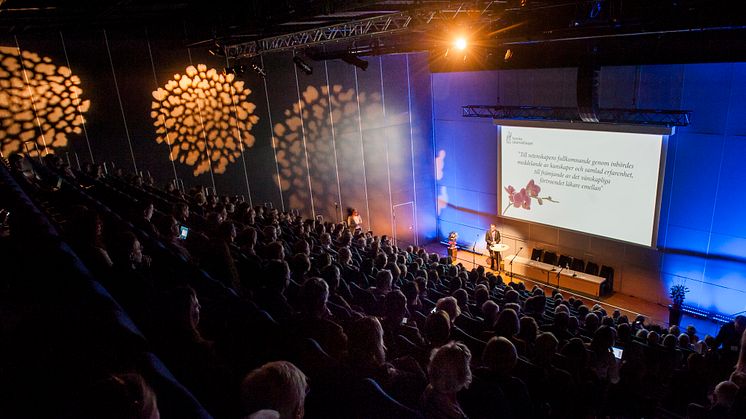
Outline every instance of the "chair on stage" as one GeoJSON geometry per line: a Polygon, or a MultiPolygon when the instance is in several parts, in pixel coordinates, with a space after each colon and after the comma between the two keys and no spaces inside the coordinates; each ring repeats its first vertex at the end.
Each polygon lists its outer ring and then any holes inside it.
{"type": "Polygon", "coordinates": [[[563,267],[567,269],[569,268],[573,259],[571,256],[565,255],[564,254],[559,256],[558,266],[563,267]]]}
{"type": "Polygon", "coordinates": [[[599,267],[596,263],[588,261],[585,268],[585,273],[596,276],[598,276],[599,271],[599,267]]]}
{"type": "Polygon", "coordinates": [[[573,258],[572,264],[571,265],[571,269],[578,272],[585,272],[585,261],[582,259],[577,258],[573,258]]]}
{"type": "Polygon", "coordinates": [[[548,264],[553,265],[557,265],[557,254],[553,252],[545,251],[543,255],[542,262],[548,264]]]}
{"type": "Polygon", "coordinates": [[[602,290],[602,295],[607,295],[613,293],[614,270],[611,266],[603,265],[600,270],[599,275],[607,280],[604,282],[602,290]]]}
{"type": "Polygon", "coordinates": [[[542,249],[535,248],[532,250],[531,259],[535,261],[540,261],[544,252],[544,250],[542,249]]]}

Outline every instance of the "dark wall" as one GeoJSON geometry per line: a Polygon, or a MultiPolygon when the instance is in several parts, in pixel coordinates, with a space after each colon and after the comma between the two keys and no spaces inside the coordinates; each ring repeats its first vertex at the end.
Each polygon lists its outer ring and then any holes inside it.
{"type": "Polygon", "coordinates": [[[701,308],[731,315],[746,309],[746,224],[742,217],[746,191],[746,173],[742,161],[746,153],[746,92],[742,81],[746,68],[744,63],[719,64],[606,67],[601,70],[600,105],[604,108],[680,109],[693,111],[692,125],[679,129],[669,138],[657,249],[631,245],[570,231],[497,217],[497,131],[491,120],[464,119],[459,116],[458,107],[464,104],[494,104],[534,106],[575,106],[575,69],[524,70],[433,74],[434,129],[438,156],[439,234],[442,239],[452,230],[458,231],[465,242],[470,243],[496,219],[513,249],[539,247],[615,267],[615,290],[661,304],[668,304],[668,289],[671,284],[684,283],[689,287],[688,302],[701,308]]]}
{"type": "Polygon", "coordinates": [[[9,93],[0,97],[2,155],[26,148],[58,153],[70,159],[72,165],[95,162],[124,168],[126,172],[149,171],[161,185],[176,177],[186,186],[212,186],[221,194],[242,194],[254,204],[270,202],[278,208],[295,208],[307,216],[320,215],[333,220],[346,217],[346,207],[357,207],[365,223],[378,233],[393,235],[402,243],[417,243],[435,237],[435,214],[431,90],[426,54],[413,54],[370,57],[367,72],[338,60],[317,62],[307,59],[314,71],[308,76],[293,65],[291,52],[264,56],[261,61],[268,75],[264,80],[250,70],[234,78],[222,74],[226,59],[210,55],[205,48],[184,48],[188,27],[90,31],[29,35],[0,39],[0,81],[9,93]]]}

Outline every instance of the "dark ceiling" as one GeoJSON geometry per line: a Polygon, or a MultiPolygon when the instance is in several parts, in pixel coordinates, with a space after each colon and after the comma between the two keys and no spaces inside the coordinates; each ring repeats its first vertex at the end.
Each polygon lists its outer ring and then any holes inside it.
{"type": "MultiPolygon", "coordinates": [[[[223,0],[198,1],[128,0],[87,0],[79,1],[27,0],[0,0],[0,35],[108,28],[140,27],[146,25],[189,27],[185,45],[209,48],[215,45],[237,43],[402,11],[421,9],[445,12],[448,22],[417,27],[410,35],[393,37],[388,52],[434,49],[428,33],[442,32],[443,24],[469,22],[485,34],[483,61],[493,61],[488,67],[535,67],[571,65],[581,60],[593,60],[601,64],[617,64],[650,62],[746,61],[746,16],[743,1],[729,0],[543,0],[462,1],[394,0],[246,0],[238,2],[223,0]],[[508,48],[514,56],[509,60],[503,59],[508,48]]],[[[184,37],[185,30],[179,30],[175,36],[184,37]]],[[[337,48],[347,47],[342,42],[337,48]]]]}

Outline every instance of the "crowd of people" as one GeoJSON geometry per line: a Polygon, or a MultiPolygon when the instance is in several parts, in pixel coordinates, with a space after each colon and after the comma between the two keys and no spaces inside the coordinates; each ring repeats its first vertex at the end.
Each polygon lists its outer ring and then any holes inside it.
{"type": "MultiPolygon", "coordinates": [[[[376,417],[384,408],[364,403],[368,388],[404,415],[429,418],[505,418],[670,417],[746,418],[746,316],[724,325],[717,336],[698,336],[694,328],[664,327],[595,305],[519,281],[509,281],[480,267],[470,270],[420,246],[397,246],[389,237],[365,230],[356,211],[350,224],[303,218],[298,212],[250,204],[241,197],[216,196],[199,187],[183,192],[172,185],[160,190],[149,176],[125,174],[117,170],[106,176],[96,164],[76,173],[52,155],[46,160],[46,170],[111,208],[128,223],[113,223],[89,205],[61,197],[56,206],[63,214],[61,225],[67,241],[103,286],[114,296],[152,344],[155,352],[178,379],[216,417],[283,418],[318,417],[376,417]],[[163,261],[152,246],[161,246],[180,263],[203,270],[223,287],[228,298],[201,291],[200,285],[161,275],[163,261]]],[[[127,417],[157,417],[157,397],[135,370],[110,376],[102,385],[100,401],[137,395],[138,410],[127,417]]],[[[10,159],[13,176],[30,192],[60,188],[52,177],[25,172],[21,156],[10,159]]]]}

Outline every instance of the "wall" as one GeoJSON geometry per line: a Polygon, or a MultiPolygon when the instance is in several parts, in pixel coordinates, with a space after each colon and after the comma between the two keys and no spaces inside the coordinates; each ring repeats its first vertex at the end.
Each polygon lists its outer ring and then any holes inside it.
{"type": "MultiPolygon", "coordinates": [[[[743,164],[746,147],[746,87],[743,82],[746,63],[698,64],[602,68],[599,105],[604,108],[682,109],[693,111],[692,125],[677,130],[669,139],[657,250],[625,244],[574,232],[500,218],[499,222],[512,249],[538,247],[568,254],[615,268],[615,290],[661,304],[668,304],[667,289],[672,283],[685,283],[691,290],[687,303],[728,315],[746,310],[746,223],[741,216],[746,199],[746,171],[743,164]]],[[[497,131],[491,120],[467,119],[460,117],[459,105],[480,104],[575,106],[575,69],[543,69],[486,72],[433,74],[433,111],[436,152],[443,158],[437,173],[439,232],[441,239],[454,229],[467,246],[496,219],[497,131]]]]}
{"type": "Polygon", "coordinates": [[[55,152],[69,159],[74,166],[90,161],[124,168],[127,172],[148,171],[162,184],[177,177],[187,188],[198,185],[213,187],[221,194],[242,194],[255,205],[268,202],[281,209],[295,208],[306,216],[322,215],[327,219],[339,219],[347,207],[357,207],[367,225],[379,234],[393,235],[403,244],[424,242],[435,237],[435,207],[430,77],[424,53],[370,57],[367,72],[340,61],[316,62],[306,59],[315,69],[310,76],[298,71],[292,62],[292,52],[266,56],[261,63],[267,72],[266,81],[250,70],[234,79],[222,73],[226,58],[212,56],[203,48],[184,48],[188,27],[179,25],[157,28],[46,33],[0,39],[0,107],[2,155],[25,149],[55,152]]]}

